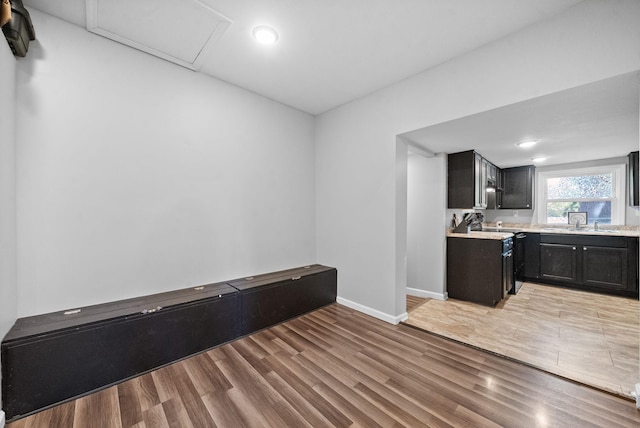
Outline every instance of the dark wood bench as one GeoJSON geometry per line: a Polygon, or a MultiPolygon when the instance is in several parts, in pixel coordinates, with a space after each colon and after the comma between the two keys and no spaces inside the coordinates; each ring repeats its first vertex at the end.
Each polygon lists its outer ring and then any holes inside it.
{"type": "Polygon", "coordinates": [[[321,307],[336,301],[337,276],[336,269],[318,265],[304,267],[120,301],[18,319],[1,343],[2,373],[2,408],[10,421],[123,381],[254,332],[321,307]]]}

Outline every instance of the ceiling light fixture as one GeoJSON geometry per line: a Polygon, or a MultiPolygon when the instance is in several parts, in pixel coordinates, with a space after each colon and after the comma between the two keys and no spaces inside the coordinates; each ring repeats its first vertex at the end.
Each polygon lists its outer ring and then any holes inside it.
{"type": "Polygon", "coordinates": [[[523,141],[516,144],[516,146],[523,148],[529,148],[533,146],[538,143],[538,140],[529,140],[527,141],[523,141]]]}
{"type": "Polygon", "coordinates": [[[548,158],[544,157],[537,157],[535,158],[531,158],[532,162],[536,163],[543,162],[548,158]]]}
{"type": "Polygon", "coordinates": [[[278,39],[278,34],[276,30],[270,27],[266,26],[258,26],[253,28],[252,33],[255,40],[260,43],[266,45],[270,45],[275,44],[278,39]]]}

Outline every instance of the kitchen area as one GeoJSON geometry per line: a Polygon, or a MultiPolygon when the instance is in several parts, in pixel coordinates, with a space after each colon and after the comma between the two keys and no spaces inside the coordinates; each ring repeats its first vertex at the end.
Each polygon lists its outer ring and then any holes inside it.
{"type": "MultiPolygon", "coordinates": [[[[632,226],[600,225],[597,219],[589,223],[589,211],[566,211],[567,224],[505,224],[501,221],[493,223],[486,222],[481,210],[511,209],[532,209],[535,167],[532,165],[501,170],[473,150],[448,155],[448,209],[474,207],[479,212],[466,212],[460,221],[454,213],[447,239],[447,289],[449,297],[493,306],[510,293],[516,294],[523,281],[531,281],[638,299],[638,227],[632,226]],[[492,255],[502,272],[496,279],[492,292],[479,293],[475,279],[497,270],[489,267],[492,255]]],[[[629,190],[628,201],[633,206],[638,206],[638,151],[628,154],[629,172],[627,186],[629,190]]]]}
{"type": "Polygon", "coordinates": [[[434,296],[409,312],[408,324],[630,399],[639,377],[639,284],[638,251],[640,203],[638,177],[638,75],[632,75],[591,88],[580,88],[573,92],[494,112],[461,119],[414,132],[409,141],[438,141],[430,150],[440,154],[437,145],[452,147],[446,153],[446,192],[445,297],[434,296]],[[631,83],[635,99],[629,97],[630,113],[621,113],[619,90],[631,83]],[[608,104],[617,114],[604,113],[608,104]],[[583,110],[573,116],[571,109],[583,110]],[[512,143],[502,143],[510,136],[512,143]],[[615,123],[617,134],[611,130],[615,123]]]}

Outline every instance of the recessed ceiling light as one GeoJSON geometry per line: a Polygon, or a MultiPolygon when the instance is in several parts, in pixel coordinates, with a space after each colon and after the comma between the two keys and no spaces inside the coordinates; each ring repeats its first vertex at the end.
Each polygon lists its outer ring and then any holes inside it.
{"type": "Polygon", "coordinates": [[[546,161],[547,158],[545,157],[537,157],[535,158],[531,158],[532,162],[537,163],[546,161]]]}
{"type": "Polygon", "coordinates": [[[516,144],[519,147],[524,148],[528,148],[533,146],[538,143],[538,140],[529,140],[527,141],[523,141],[516,144]]]}
{"type": "Polygon", "coordinates": [[[266,26],[258,26],[253,28],[252,33],[255,40],[262,44],[267,45],[271,45],[275,43],[278,39],[278,34],[276,30],[270,27],[266,26]]]}

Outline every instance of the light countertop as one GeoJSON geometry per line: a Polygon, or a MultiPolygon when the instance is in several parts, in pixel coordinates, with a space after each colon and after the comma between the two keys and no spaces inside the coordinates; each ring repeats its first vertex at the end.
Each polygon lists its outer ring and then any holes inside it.
{"type": "Polygon", "coordinates": [[[475,231],[471,231],[468,233],[454,233],[450,228],[447,232],[447,237],[465,238],[480,239],[499,240],[503,240],[514,236],[514,234],[509,232],[491,232],[475,231]]]}
{"type": "MultiPolygon", "coordinates": [[[[552,234],[567,234],[582,235],[607,236],[640,237],[640,229],[636,226],[615,226],[601,225],[600,230],[596,231],[591,226],[579,229],[571,228],[564,226],[555,226],[536,224],[503,224],[502,229],[516,230],[524,232],[552,234]]],[[[454,233],[452,228],[447,228],[447,236],[465,238],[502,240],[513,236],[513,233],[509,232],[495,230],[497,224],[493,223],[484,223],[483,227],[492,229],[489,231],[472,231],[469,233],[454,233]]]]}

